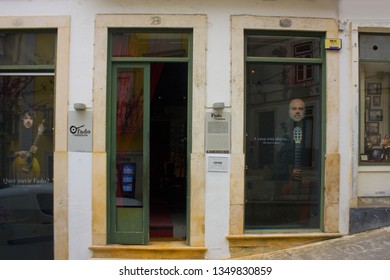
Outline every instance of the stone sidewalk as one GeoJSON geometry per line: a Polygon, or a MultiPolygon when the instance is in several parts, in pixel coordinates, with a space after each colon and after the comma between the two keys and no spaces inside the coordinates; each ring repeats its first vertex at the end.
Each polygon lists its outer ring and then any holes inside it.
{"type": "Polygon", "coordinates": [[[263,254],[258,254],[244,257],[240,259],[288,260],[390,260],[390,227],[385,227],[383,228],[369,231],[320,242],[288,249],[281,250],[263,254]]]}

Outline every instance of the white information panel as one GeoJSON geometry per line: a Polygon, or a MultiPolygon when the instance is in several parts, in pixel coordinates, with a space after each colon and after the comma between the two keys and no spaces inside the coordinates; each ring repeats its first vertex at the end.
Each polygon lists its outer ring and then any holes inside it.
{"type": "Polygon", "coordinates": [[[230,154],[230,119],[231,115],[230,112],[207,112],[206,115],[206,153],[217,153],[230,154]]]}

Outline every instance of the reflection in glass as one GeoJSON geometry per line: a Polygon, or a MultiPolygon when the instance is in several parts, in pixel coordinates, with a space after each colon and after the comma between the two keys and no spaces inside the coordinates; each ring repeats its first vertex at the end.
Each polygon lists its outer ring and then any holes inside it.
{"type": "Polygon", "coordinates": [[[289,57],[312,58],[321,58],[321,39],[313,37],[294,37],[255,35],[247,35],[247,56],[258,57],[289,57]]]}
{"type": "Polygon", "coordinates": [[[129,32],[113,33],[112,46],[112,56],[115,57],[188,57],[188,33],[151,33],[129,32]]]}
{"type": "Polygon", "coordinates": [[[188,57],[188,34],[184,33],[155,33],[119,32],[113,34],[112,45],[112,56],[117,57],[188,57]]]}
{"type": "Polygon", "coordinates": [[[0,76],[0,97],[1,101],[0,120],[0,155],[1,163],[0,174],[1,178],[0,185],[0,259],[53,259],[53,163],[53,129],[54,76],[0,76]]]}
{"type": "Polygon", "coordinates": [[[144,95],[143,82],[144,80],[143,69],[131,68],[119,69],[117,75],[117,119],[116,124],[117,128],[116,143],[116,177],[117,184],[116,193],[116,203],[117,207],[138,207],[142,206],[143,196],[142,176],[143,152],[143,143],[144,95]]]}
{"type": "Polygon", "coordinates": [[[30,32],[20,33],[0,31],[0,65],[54,65],[55,58],[56,38],[56,33],[48,31],[47,32],[29,33],[30,32]]]}
{"type": "Polygon", "coordinates": [[[321,174],[321,69],[319,65],[290,64],[247,63],[246,96],[246,154],[245,209],[245,229],[312,228],[320,228],[321,174]],[[302,69],[310,73],[303,83],[301,73],[302,69]]]}

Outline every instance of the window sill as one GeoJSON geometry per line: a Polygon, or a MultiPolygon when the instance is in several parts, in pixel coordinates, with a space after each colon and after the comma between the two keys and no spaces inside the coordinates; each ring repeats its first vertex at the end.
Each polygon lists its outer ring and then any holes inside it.
{"type": "Polygon", "coordinates": [[[173,242],[165,241],[153,241],[148,245],[120,245],[116,244],[104,245],[91,245],[89,248],[93,253],[92,259],[204,259],[207,248],[203,247],[192,247],[185,245],[185,241],[171,241],[173,242]]]}
{"type": "Polygon", "coordinates": [[[380,163],[375,163],[375,166],[374,164],[360,165],[358,168],[358,172],[389,172],[390,170],[390,164],[388,163],[382,163],[378,162],[380,163]]]}

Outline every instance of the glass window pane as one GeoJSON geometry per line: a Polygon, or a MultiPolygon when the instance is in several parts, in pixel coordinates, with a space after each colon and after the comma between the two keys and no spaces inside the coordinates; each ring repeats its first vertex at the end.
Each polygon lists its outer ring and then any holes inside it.
{"type": "Polygon", "coordinates": [[[182,33],[147,33],[125,32],[123,33],[114,33],[112,41],[112,56],[115,57],[188,57],[188,34],[182,33]]]}
{"type": "Polygon", "coordinates": [[[368,62],[362,62],[360,65],[361,88],[360,86],[360,125],[361,129],[360,138],[360,161],[367,163],[390,162],[390,118],[389,114],[390,104],[389,96],[390,74],[390,63],[368,62]]]}
{"type": "Polygon", "coordinates": [[[313,37],[293,37],[277,36],[255,35],[247,35],[247,56],[258,57],[289,57],[312,58],[321,58],[321,39],[313,37]]]}
{"type": "Polygon", "coordinates": [[[321,174],[321,67],[317,65],[283,64],[247,63],[246,98],[246,163],[247,169],[245,187],[245,229],[310,228],[320,228],[321,174]]]}
{"type": "Polygon", "coordinates": [[[0,120],[0,157],[1,161],[0,176],[0,259],[53,259],[53,253],[53,128],[54,76],[0,76],[0,97],[1,101],[0,120]]]}
{"type": "Polygon", "coordinates": [[[8,33],[0,30],[0,65],[54,65],[56,44],[56,32],[29,33],[28,32],[22,33],[8,33]]]}
{"type": "Polygon", "coordinates": [[[359,40],[359,55],[361,59],[388,61],[390,60],[390,50],[388,46],[390,45],[390,35],[376,34],[361,34],[359,40]]]}
{"type": "Polygon", "coordinates": [[[144,93],[143,89],[144,81],[144,68],[126,68],[124,69],[119,69],[117,75],[117,129],[116,154],[117,158],[116,165],[117,179],[116,201],[117,207],[140,207],[143,203],[143,153],[144,147],[143,147],[144,93]]]}

